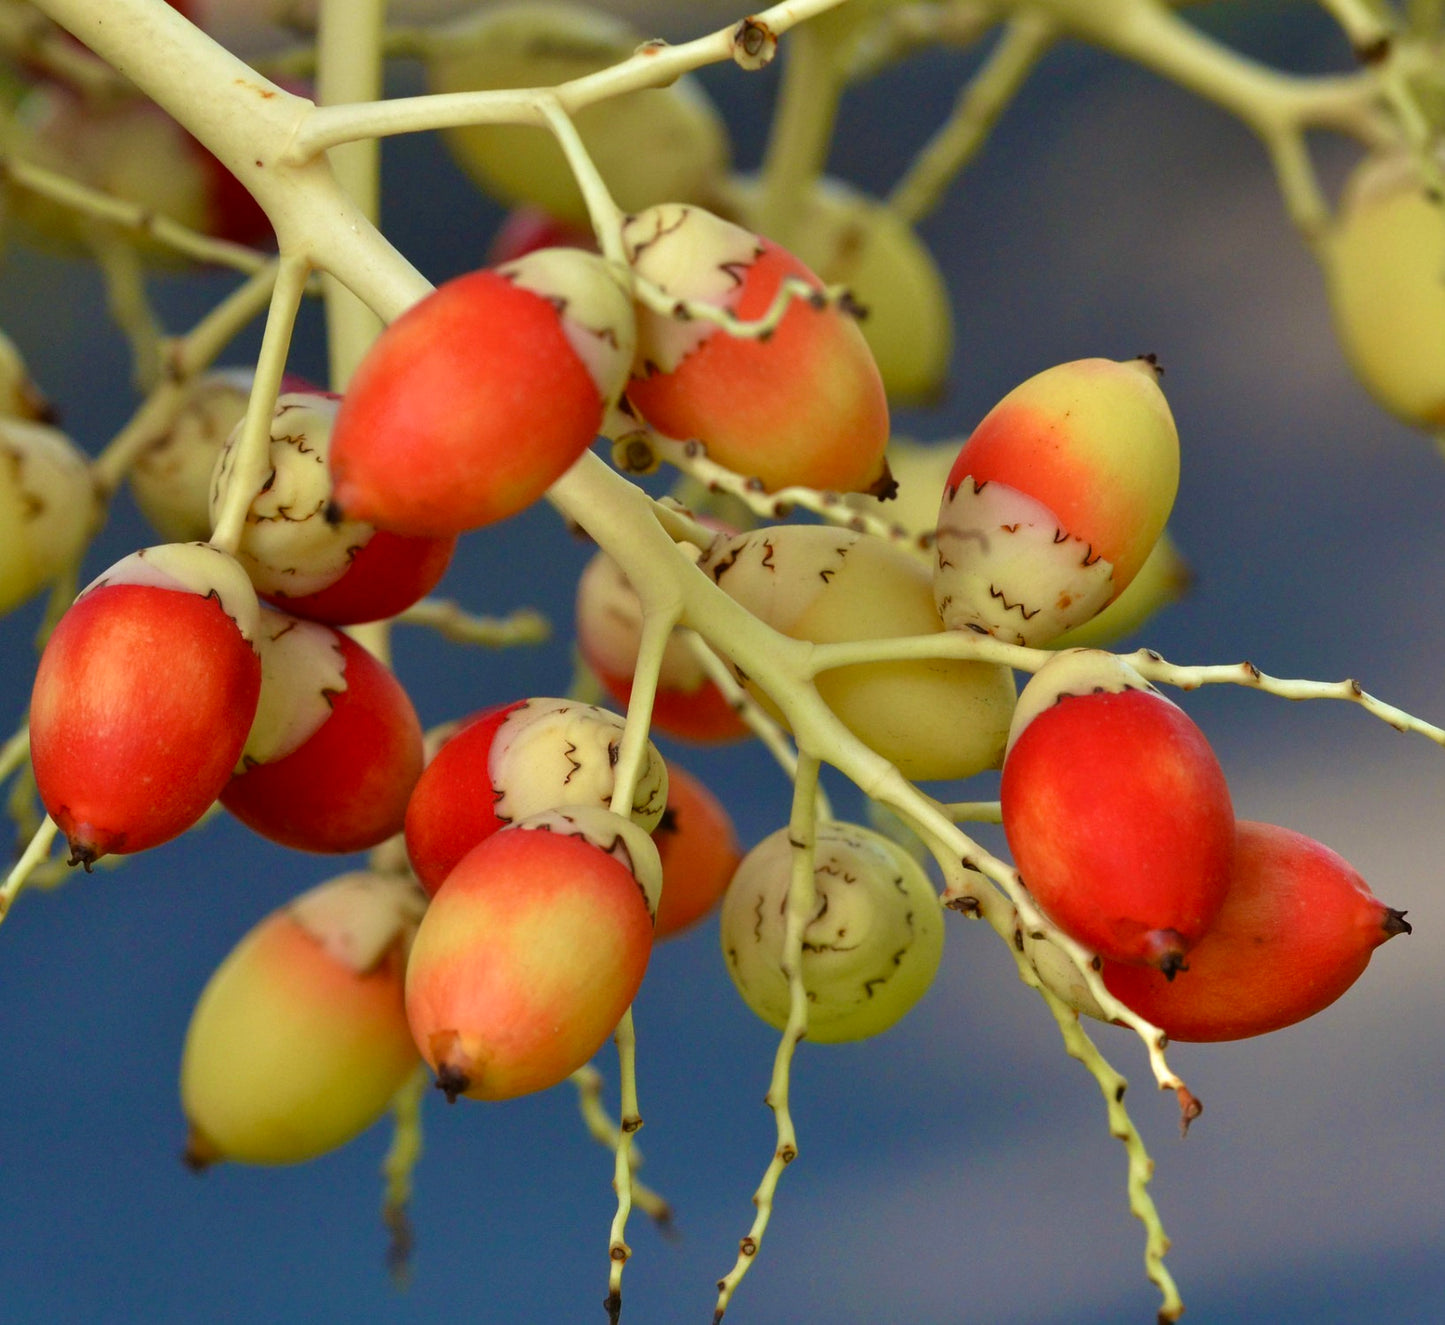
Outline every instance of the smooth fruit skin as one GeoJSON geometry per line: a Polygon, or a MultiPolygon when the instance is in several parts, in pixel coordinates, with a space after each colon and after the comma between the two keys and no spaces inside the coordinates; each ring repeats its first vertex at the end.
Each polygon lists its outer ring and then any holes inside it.
{"type": "Polygon", "coordinates": [[[0,417],[0,615],[30,598],[71,567],[78,565],[88,540],[104,519],[86,455],[62,432],[42,423],[16,417],[0,417]]]}
{"type": "Polygon", "coordinates": [[[661,860],[663,887],[656,918],[655,940],[660,940],[692,927],[713,910],[723,895],[742,855],[733,822],[724,806],[700,780],[674,764],[669,764],[667,805],[662,821],[652,834],[661,860]]]}
{"type": "MultiPolygon", "coordinates": [[[[623,719],[610,711],[575,701],[536,697],[476,714],[443,742],[419,779],[408,806],[405,825],[407,849],[415,873],[427,891],[434,894],[460,859],[483,839],[507,825],[552,808],[588,806],[598,810],[609,806],[615,782],[614,768],[624,729],[623,719]]],[[[649,833],[662,817],[666,803],[666,764],[650,742],[633,796],[632,818],[649,833]]]]}
{"type": "Polygon", "coordinates": [[[652,946],[652,919],[639,882],[627,865],[583,837],[529,827],[526,821],[488,837],[457,864],[432,900],[416,936],[407,968],[406,1006],[415,1043],[450,1098],[505,1099],[554,1086],[587,1061],[610,1036],[640,987],[652,946]]]}
{"type": "MultiPolygon", "coordinates": [[[[910,225],[893,208],[837,179],[825,177],[792,203],[787,229],[776,236],[827,284],[844,286],[867,313],[858,324],[871,350],[890,401],[896,404],[935,405],[945,387],[954,338],[951,303],[947,286],[935,259],[910,225]]],[[[730,207],[740,211],[739,221],[757,227],[764,192],[754,177],[730,179],[727,192],[730,207]]]]}
{"type": "Polygon", "coordinates": [[[256,708],[261,678],[260,659],[215,597],[145,584],[108,584],[86,591],[63,616],[41,656],[31,700],[31,752],[40,798],[70,843],[73,862],[89,864],[105,854],[137,852],[162,843],[187,830],[218,797],[239,757],[256,708]]]}
{"type": "Polygon", "coordinates": [[[379,1119],[419,1061],[404,1014],[404,949],[416,922],[400,882],[359,873],[340,876],[265,918],[243,938],[212,975],[199,999],[187,1031],[181,1066],[181,1099],[190,1130],[186,1159],[197,1168],[222,1160],[268,1165],[304,1162],[339,1147],[379,1119]],[[318,923],[307,911],[320,904],[332,912],[318,923]]]}
{"type": "Polygon", "coordinates": [[[1121,594],[1140,569],[1163,530],[1178,489],[1179,438],[1152,359],[1123,362],[1094,358],[1055,365],[1014,388],[989,412],[962,447],[949,474],[937,520],[935,598],[949,628],[972,628],[1035,647],[1090,618],[1121,594]]]}
{"type": "MultiPolygon", "coordinates": [[[[297,381],[284,383],[270,422],[269,473],[263,488],[250,501],[238,554],[261,597],[295,615],[335,625],[355,624],[394,617],[430,592],[445,574],[456,546],[455,536],[409,536],[379,529],[364,521],[333,519],[334,494],[328,462],[341,397],[297,381]]],[[[218,517],[232,484],[243,396],[234,428],[219,448],[210,478],[209,514],[218,517]]]]}
{"type": "MultiPolygon", "coordinates": [[[[1180,969],[1221,908],[1231,875],[1235,836],[1232,803],[1222,769],[1202,732],[1182,710],[1149,689],[1063,693],[1013,734],[1003,767],[1000,792],[1004,830],[1018,871],[1037,904],[1060,929],[1093,952],[1120,962],[1154,965],[1167,974],[1180,969]]],[[[1021,717],[1031,708],[1028,686],[1019,699],[1021,717]]]]}
{"type": "Polygon", "coordinates": [[[1070,532],[1088,540],[1095,551],[1114,565],[1116,597],[1143,563],[1162,529],[1177,490],[1179,466],[1177,434],[1153,367],[1139,359],[1121,362],[1097,358],[1076,361],[1039,373],[1008,394],[977,427],[955,461],[950,481],[969,475],[977,481],[1010,483],[1046,504],[1070,532]]]}
{"type": "MultiPolygon", "coordinates": [[[[337,417],[329,451],[337,506],[343,515],[408,535],[450,536],[504,519],[531,505],[587,449],[598,433],[607,399],[563,328],[563,317],[549,299],[489,268],[448,281],[393,322],[376,341],[354,374],[337,417]]],[[[566,253],[601,267],[601,260],[577,250],[542,250],[549,254],[566,253]]],[[[539,259],[535,252],[519,262],[539,259]]]]}
{"type": "MultiPolygon", "coordinates": [[[[217,238],[255,246],[270,246],[274,240],[268,218],[246,189],[200,143],[159,107],[144,98],[87,99],[48,79],[30,88],[13,120],[22,129],[11,149],[17,156],[217,238]]],[[[69,209],[16,189],[13,206],[34,240],[48,247],[86,245],[86,228],[69,209]]],[[[176,251],[149,239],[138,246],[141,254],[151,261],[175,265],[176,251]]]]}
{"type": "Polygon", "coordinates": [[[1347,182],[1337,218],[1320,249],[1335,327],[1342,347],[1356,375],[1381,405],[1414,427],[1445,426],[1445,291],[1439,275],[1445,264],[1445,206],[1425,188],[1409,152],[1395,151],[1366,156],[1347,182]]]}
{"type": "Polygon", "coordinates": [[[455,865],[482,840],[504,826],[492,809],[497,798],[489,766],[490,749],[499,725],[524,702],[518,701],[478,712],[465,719],[441,745],[425,767],[409,801],[404,823],[408,855],[414,872],[428,893],[434,895],[455,865]]]}
{"type": "MultiPolygon", "coordinates": [[[[628,402],[652,427],[671,438],[701,440],[711,460],[758,481],[770,492],[793,484],[842,492],[891,492],[892,484],[884,457],[889,431],[888,404],[880,374],[856,320],[836,304],[817,309],[804,297],[794,300],[775,331],[766,338],[743,338],[712,329],[675,364],[667,347],[675,337],[675,321],[645,310],[639,317],[638,363],[626,391],[628,402]]],[[[722,305],[744,321],[766,314],[785,279],[793,277],[820,291],[823,283],[799,259],[767,239],[751,235],[695,208],[663,207],[631,219],[625,232],[639,276],[672,281],[668,293],[688,296],[686,263],[678,280],[674,259],[663,254],[693,227],[702,232],[695,260],[700,273],[722,268],[730,278],[722,305]]]]}
{"type": "Polygon", "coordinates": [[[349,636],[333,632],[343,660],[345,689],[328,695],[329,713],[322,725],[296,750],[272,762],[246,762],[222,790],[220,801],[235,816],[264,837],[297,850],[338,853],[369,849],[402,830],[409,798],[422,770],[422,731],[412,701],[392,672],[349,636]]]}
{"type": "Polygon", "coordinates": [[[1375,948],[1396,934],[1411,932],[1401,912],[1388,908],[1375,897],[1359,874],[1335,852],[1300,833],[1267,824],[1239,821],[1233,874],[1224,903],[1205,934],[1189,952],[1187,968],[1171,982],[1151,969],[1105,961],[1100,972],[1106,986],[1119,1000],[1178,1041],[1234,1041],[1280,1029],[1316,1014],[1340,997],[1363,973],[1375,948]]]}
{"type": "Polygon", "coordinates": [[[288,595],[277,591],[264,594],[266,600],[297,616],[333,625],[349,625],[384,620],[397,616],[432,592],[448,571],[456,546],[455,536],[413,537],[378,528],[354,555],[346,571],[329,586],[306,595],[288,595]]]}

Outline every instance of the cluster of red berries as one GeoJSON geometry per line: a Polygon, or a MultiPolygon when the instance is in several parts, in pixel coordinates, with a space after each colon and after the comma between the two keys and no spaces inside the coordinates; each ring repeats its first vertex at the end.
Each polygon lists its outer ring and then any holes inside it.
{"type": "MultiPolygon", "coordinates": [[[[623,229],[629,271],[579,248],[546,248],[448,282],[389,326],[361,364],[344,399],[294,383],[276,403],[262,489],[251,495],[234,557],[209,542],[176,542],[136,552],[101,574],[62,618],[41,659],[30,718],[36,785],[78,864],[158,845],[194,825],[215,800],[263,835],[293,848],[332,853],[370,849],[403,832],[411,874],[345,876],[267,920],[218,974],[193,1023],[184,1087],[196,1160],[302,1158],[376,1117],[421,1055],[449,1097],[504,1098],[555,1084],[586,1062],[608,1037],[640,988],[654,940],[709,910],[732,878],[722,944],[743,998],[781,1026],[790,1002],[783,958],[789,880],[793,877],[786,832],[759,845],[733,876],[737,847],[722,809],[647,748],[627,813],[614,807],[623,721],[605,710],[561,699],[524,699],[478,713],[436,742],[431,761],[405,690],[340,627],[395,616],[431,590],[445,571],[458,535],[499,521],[535,502],[622,409],[672,437],[704,440],[712,457],[768,487],[889,488],[884,389],[847,308],[826,299],[816,278],[782,248],[693,206],[663,205],[640,212],[623,229]],[[305,1075],[320,1096],[346,1101],[301,1129],[275,1094],[259,1122],[213,1074],[235,1083],[241,1057],[214,1047],[250,1035],[258,1098],[282,1064],[296,1078],[300,1042],[345,1019],[333,1052],[311,1054],[305,1075]],[[248,1012],[273,1006],[252,985],[273,980],[276,963],[315,968],[300,999],[327,1000],[316,1024],[248,1012]],[[746,320],[772,315],[767,335],[732,334],[710,318],[663,316],[656,300],[746,320]],[[675,791],[692,846],[666,833],[675,791]],[[364,1073],[355,1062],[369,1040],[403,1047],[377,1055],[364,1073]]],[[[1271,1029],[1317,1010],[1350,984],[1372,948],[1405,926],[1341,862],[1283,830],[1235,823],[1226,783],[1202,733],[1113,654],[1061,652],[1018,696],[1008,663],[949,658],[859,662],[821,672],[818,693],[854,735],[916,780],[960,779],[1002,765],[1002,820],[1024,884],[1052,922],[1098,957],[1105,985],[1172,1035],[1226,1038],[1271,1029]]],[[[930,542],[931,564],[877,535],[799,524],[720,534],[699,560],[715,584],[780,633],[815,643],[939,635],[948,629],[995,637],[1006,645],[1047,646],[1121,597],[1161,538],[1178,482],[1178,437],[1152,360],[1060,364],[1020,385],[984,419],[953,461],[930,542]]],[[[809,1033],[819,1039],[857,1038],[885,1029],[926,990],[943,941],[937,894],[908,854],[866,829],[819,824],[803,977],[813,1007],[809,1033]]],[[[594,564],[579,590],[579,642],[601,679],[625,699],[637,657],[641,615],[616,565],[594,564]]],[[[664,661],[655,718],[663,729],[694,739],[730,739],[746,729],[681,644],[664,661]]],[[[209,524],[246,494],[239,426],[218,450],[206,493],[209,524]]],[[[779,705],[739,669],[737,677],[764,709],[785,720],[779,705]]]]}

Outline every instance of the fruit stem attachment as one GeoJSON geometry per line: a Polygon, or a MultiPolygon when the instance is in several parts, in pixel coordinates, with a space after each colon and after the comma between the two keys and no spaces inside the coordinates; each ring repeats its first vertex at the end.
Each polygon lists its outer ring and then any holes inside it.
{"type": "Polygon", "coordinates": [[[564,154],[581,193],[603,256],[624,271],[630,271],[622,236],[623,214],[613,198],[583,141],[571,117],[554,96],[539,97],[538,107],[564,154]]]}
{"type": "Polygon", "coordinates": [[[294,324],[311,271],[308,261],[283,253],[271,299],[247,409],[236,448],[232,479],[209,544],[233,556],[239,548],[251,503],[264,484],[269,469],[270,425],[284,372],[294,324]]]}

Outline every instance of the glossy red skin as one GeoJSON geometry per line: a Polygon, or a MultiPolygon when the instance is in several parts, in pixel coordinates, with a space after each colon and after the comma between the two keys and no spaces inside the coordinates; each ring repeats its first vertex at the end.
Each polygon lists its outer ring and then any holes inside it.
{"type": "Polygon", "coordinates": [[[138,852],[174,838],[194,824],[219,795],[240,756],[256,709],[261,679],[260,658],[213,596],[138,584],[113,584],[86,592],[63,616],[41,656],[30,704],[31,755],[41,800],[70,843],[74,860],[88,862],[106,854],[138,852]]]}
{"type": "Polygon", "coordinates": [[[378,529],[358,551],[339,579],[323,589],[304,596],[264,595],[265,600],[298,617],[333,625],[348,625],[393,618],[425,597],[440,582],[449,567],[456,545],[456,537],[412,537],[378,529]]]}
{"type": "Polygon", "coordinates": [[[636,879],[621,862],[581,838],[517,826],[488,837],[461,860],[431,902],[412,950],[406,985],[407,1014],[418,1049],[435,1070],[443,1060],[455,1062],[458,1037],[475,1062],[467,1083],[448,1092],[484,1099],[508,1098],[553,1086],[586,1062],[609,1037],[639,989],[651,951],[652,921],[636,879]]]}
{"type": "Polygon", "coordinates": [[[221,804],[258,834],[294,849],[326,854],[368,849],[401,831],[408,801],[423,768],[422,728],[408,695],[391,671],[355,641],[337,631],[336,638],[343,660],[346,689],[331,697],[331,712],[321,727],[297,749],[272,763],[249,763],[245,771],[232,776],[220,796],[221,804]]]}
{"type": "Polygon", "coordinates": [[[1179,1041],[1225,1041],[1260,1035],[1299,1022],[1333,1003],[1359,978],[1378,944],[1406,929],[1399,917],[1374,896],[1358,873],[1333,851],[1301,834],[1268,824],[1239,822],[1234,871],[1227,897],[1207,933],[1188,953],[1187,968],[1170,981],[1151,969],[1105,961],[1100,974],[1109,990],[1126,1005],[1179,1041]]]}
{"type": "Polygon", "coordinates": [[[563,333],[556,309],[541,297],[486,269],[447,282],[392,323],[372,346],[353,377],[335,421],[329,455],[337,504],[344,514],[396,532],[430,536],[450,536],[506,518],[532,504],[593,443],[602,420],[603,402],[597,387],[563,333]]]}
{"type": "Polygon", "coordinates": [[[1000,789],[1003,825],[1016,866],[1035,900],[1057,926],[1090,950],[1118,962],[1171,965],[1201,939],[1222,906],[1232,870],[1236,824],[1225,776],[1203,733],[1178,707],[1145,690],[1063,696],[1028,723],[1005,758],[1000,789]]]}
{"type": "Polygon", "coordinates": [[[703,783],[681,768],[669,763],[667,808],[662,821],[652,835],[662,862],[663,888],[655,919],[654,940],[664,939],[697,923],[717,906],[743,856],[729,814],[703,783]]]}
{"type": "Polygon", "coordinates": [[[434,895],[452,870],[471,849],[506,825],[492,811],[497,797],[490,771],[490,751],[496,732],[508,715],[526,701],[518,701],[475,713],[441,747],[423,771],[413,791],[405,815],[406,846],[413,869],[426,892],[434,895]]]}
{"type": "MultiPolygon", "coordinates": [[[[796,484],[832,491],[870,491],[887,475],[883,454],[889,433],[888,405],[880,374],[855,319],[833,306],[819,311],[802,300],[794,302],[773,334],[765,339],[742,339],[716,330],[671,372],[633,377],[627,388],[627,399],[652,426],[671,438],[702,440],[710,458],[740,474],[758,478],[769,491],[796,484]]],[[[823,284],[801,261],[771,242],[760,239],[764,251],[748,268],[733,311],[741,319],[755,319],[766,313],[785,277],[798,276],[819,290],[823,284]]]]}

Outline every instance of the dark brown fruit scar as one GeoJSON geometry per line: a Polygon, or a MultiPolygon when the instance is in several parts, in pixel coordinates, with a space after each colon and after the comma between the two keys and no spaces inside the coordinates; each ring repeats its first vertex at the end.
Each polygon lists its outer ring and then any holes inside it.
{"type": "Polygon", "coordinates": [[[1146,964],[1155,967],[1170,982],[1179,972],[1188,970],[1184,957],[1187,949],[1182,936],[1174,928],[1149,931],[1145,939],[1145,946],[1148,953],[1146,964]]]}
{"type": "Polygon", "coordinates": [[[1413,932],[1413,928],[1405,919],[1406,911],[1386,907],[1386,916],[1382,924],[1387,939],[1403,933],[1408,934],[1413,932]]]}
{"type": "Polygon", "coordinates": [[[443,1091],[449,1104],[454,1104],[459,1096],[464,1095],[471,1085],[471,1079],[465,1072],[443,1061],[437,1065],[436,1088],[443,1091]]]}
{"type": "Polygon", "coordinates": [[[181,1157],[182,1161],[189,1170],[195,1173],[202,1173],[224,1158],[218,1148],[207,1138],[192,1127],[188,1132],[186,1145],[181,1157]]]}

